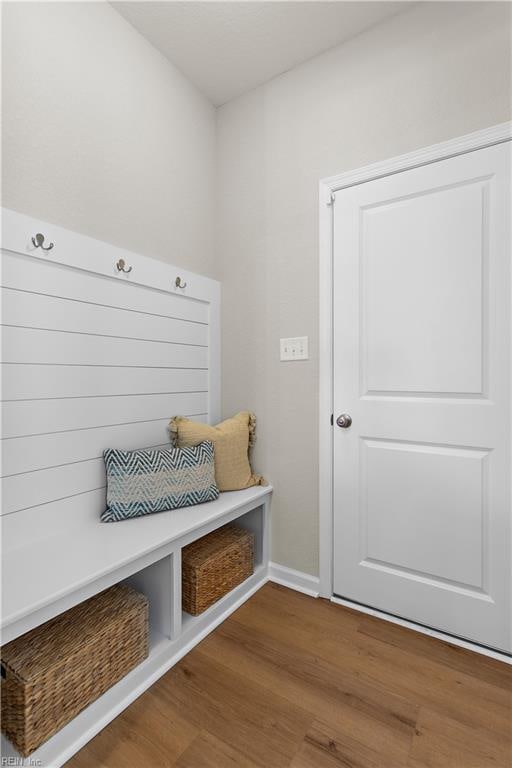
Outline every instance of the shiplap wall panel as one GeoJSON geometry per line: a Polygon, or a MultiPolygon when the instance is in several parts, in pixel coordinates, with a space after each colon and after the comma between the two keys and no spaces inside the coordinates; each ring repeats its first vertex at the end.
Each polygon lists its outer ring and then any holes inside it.
{"type": "Polygon", "coordinates": [[[35,540],[42,539],[55,535],[61,535],[64,529],[68,530],[72,540],[78,547],[80,542],[77,538],[79,526],[97,522],[101,513],[105,508],[106,493],[104,487],[100,489],[53,500],[47,504],[42,504],[12,513],[3,515],[2,520],[3,546],[11,548],[21,547],[28,537],[35,540]]]}
{"type": "Polygon", "coordinates": [[[4,514],[9,514],[16,511],[44,504],[59,498],[64,498],[95,489],[105,487],[105,475],[103,459],[91,459],[72,464],[68,464],[19,475],[7,477],[2,479],[4,514]]]}
{"type": "Polygon", "coordinates": [[[140,368],[132,367],[47,365],[15,364],[3,364],[2,370],[3,400],[12,400],[121,395],[145,393],[204,392],[208,391],[208,369],[140,368]]]}
{"type": "Polygon", "coordinates": [[[105,504],[104,448],[112,447],[128,450],[169,446],[168,421],[177,414],[208,422],[211,407],[218,408],[218,283],[133,254],[124,257],[136,267],[128,276],[114,269],[119,250],[76,234],[53,228],[56,244],[52,252],[35,251],[29,240],[32,231],[45,231],[44,226],[12,212],[6,212],[8,250],[2,250],[1,294],[2,334],[2,511],[11,547],[16,545],[18,535],[51,535],[54,526],[73,525],[73,521],[97,520],[105,504]],[[188,285],[186,293],[174,287],[175,274],[181,274],[188,285]],[[65,252],[58,251],[60,237],[65,252]]]}
{"type": "Polygon", "coordinates": [[[130,275],[117,274],[114,279],[58,264],[53,264],[19,254],[13,254],[3,251],[2,256],[2,286],[52,296],[68,298],[132,311],[182,319],[208,324],[209,320],[209,309],[207,303],[188,297],[130,283],[130,275]]]}
{"type": "Polygon", "coordinates": [[[120,366],[201,368],[208,368],[208,348],[200,346],[177,345],[160,342],[135,340],[96,335],[77,334],[71,332],[12,327],[5,324],[2,329],[3,362],[16,363],[27,363],[120,366]]]}
{"type": "MultiPolygon", "coordinates": [[[[55,501],[56,488],[60,498],[69,498],[90,491],[101,489],[106,487],[104,464],[103,458],[83,460],[77,463],[71,463],[18,475],[13,475],[2,479],[2,483],[4,514],[8,514],[55,501]]],[[[170,448],[169,442],[146,447],[157,448],[170,448]]]]}
{"type": "MultiPolygon", "coordinates": [[[[170,446],[170,438],[168,429],[169,417],[165,418],[111,426],[105,426],[76,431],[54,433],[12,438],[6,441],[2,459],[2,475],[7,476],[30,472],[58,465],[78,462],[94,458],[100,458],[105,447],[109,447],[129,450],[165,445],[170,446]]],[[[194,415],[194,420],[203,422],[207,420],[207,414],[194,415]]]]}
{"type": "Polygon", "coordinates": [[[199,414],[207,412],[207,393],[183,393],[181,394],[166,394],[62,399],[13,401],[2,404],[3,435],[5,439],[20,436],[72,430],[82,430],[105,425],[123,424],[160,418],[164,415],[199,414]]]}
{"type": "Polygon", "coordinates": [[[82,333],[193,345],[208,346],[208,326],[200,323],[103,306],[75,300],[58,298],[3,287],[0,299],[4,315],[13,326],[51,330],[65,330],[69,332],[82,333]]]}

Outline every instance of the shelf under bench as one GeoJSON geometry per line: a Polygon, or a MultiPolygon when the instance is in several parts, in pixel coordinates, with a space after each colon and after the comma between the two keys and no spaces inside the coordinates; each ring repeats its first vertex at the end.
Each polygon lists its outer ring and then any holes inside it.
{"type": "Polygon", "coordinates": [[[2,642],[7,642],[115,583],[126,581],[147,594],[150,602],[150,650],[149,657],[44,744],[23,763],[10,743],[2,736],[2,757],[17,757],[19,765],[37,764],[47,768],[58,768],[127,706],[267,581],[268,574],[269,511],[272,488],[267,485],[223,494],[214,502],[110,524],[95,521],[19,548],[5,549],[9,542],[3,541],[2,576],[3,593],[2,642]],[[193,617],[181,611],[181,549],[192,541],[233,520],[255,533],[255,567],[253,575],[199,616],[193,617]]]}

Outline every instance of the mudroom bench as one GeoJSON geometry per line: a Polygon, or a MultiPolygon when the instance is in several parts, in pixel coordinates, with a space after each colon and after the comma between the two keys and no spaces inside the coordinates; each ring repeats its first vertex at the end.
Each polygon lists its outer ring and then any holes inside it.
{"type": "MultiPolygon", "coordinates": [[[[269,515],[272,487],[258,487],[222,494],[217,501],[116,523],[102,523],[93,519],[44,536],[41,531],[31,542],[27,535],[22,546],[10,545],[9,530],[4,530],[2,574],[2,641],[6,643],[119,581],[129,583],[148,597],[150,609],[150,656],[44,744],[26,760],[26,764],[58,768],[138,696],[266,582],[268,577],[269,515]],[[231,521],[255,534],[254,574],[196,618],[181,611],[181,551],[184,546],[231,521]]],[[[2,757],[17,757],[16,765],[25,765],[8,741],[2,737],[2,757]]]]}

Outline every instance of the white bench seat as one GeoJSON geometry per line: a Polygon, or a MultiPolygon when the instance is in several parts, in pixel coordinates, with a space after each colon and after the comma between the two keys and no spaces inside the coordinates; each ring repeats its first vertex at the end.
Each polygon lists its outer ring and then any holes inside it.
{"type": "Polygon", "coordinates": [[[216,281],[14,212],[2,209],[2,289],[5,300],[3,351],[9,369],[3,393],[3,437],[7,437],[2,495],[2,643],[6,643],[114,584],[124,581],[145,594],[149,602],[149,653],[146,659],[63,728],[24,761],[3,738],[0,753],[14,764],[57,768],[262,585],[268,579],[268,554],[270,486],[222,494],[218,501],[117,523],[100,523],[99,515],[105,504],[105,479],[102,452],[106,446],[125,448],[169,446],[167,426],[170,415],[179,414],[214,424],[220,421],[220,284],[216,281]],[[233,520],[255,535],[255,572],[199,616],[190,616],[181,610],[181,549],[192,541],[233,520]],[[33,234],[41,233],[56,246],[49,252],[33,247],[33,234]],[[114,268],[121,258],[131,267],[129,275],[114,268]],[[186,291],[175,286],[176,274],[188,285],[186,291]]]}
{"type": "Polygon", "coordinates": [[[2,639],[5,643],[115,583],[126,581],[147,595],[149,600],[150,632],[149,657],[85,709],[24,761],[2,735],[0,753],[22,767],[37,763],[44,768],[59,768],[90,739],[268,580],[269,511],[272,486],[265,486],[221,494],[218,500],[205,504],[155,514],[116,523],[105,523],[89,518],[44,539],[38,530],[31,543],[27,534],[21,546],[16,546],[15,536],[4,537],[2,568],[2,639]],[[192,541],[235,519],[237,524],[255,533],[255,567],[254,574],[199,616],[193,617],[181,611],[181,549],[192,541]]]}
{"type": "Polygon", "coordinates": [[[124,577],[130,564],[145,565],[138,562],[145,558],[150,562],[156,560],[160,551],[174,544],[180,548],[190,541],[202,535],[268,498],[273,488],[257,486],[242,491],[222,493],[216,501],[155,514],[115,523],[90,522],[79,525],[76,530],[55,535],[43,540],[25,541],[22,547],[9,547],[9,541],[3,541],[2,576],[2,634],[4,643],[95,593],[124,577]]]}

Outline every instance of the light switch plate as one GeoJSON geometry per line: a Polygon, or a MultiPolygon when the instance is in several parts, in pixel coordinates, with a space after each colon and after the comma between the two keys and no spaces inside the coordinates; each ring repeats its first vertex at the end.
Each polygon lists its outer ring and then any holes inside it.
{"type": "Polygon", "coordinates": [[[308,348],[308,336],[302,337],[284,338],[280,339],[280,360],[283,361],[304,360],[309,359],[308,348]]]}

